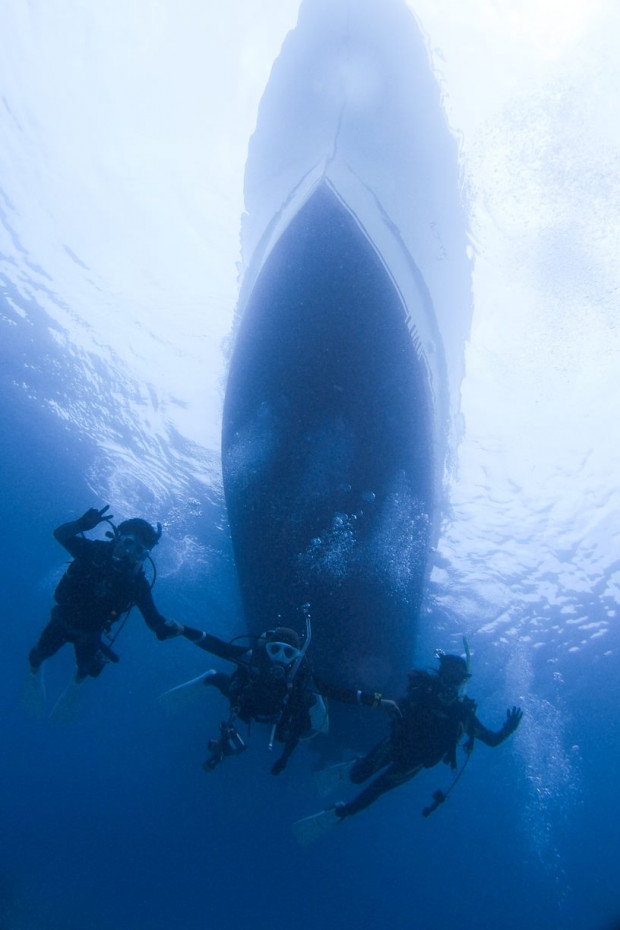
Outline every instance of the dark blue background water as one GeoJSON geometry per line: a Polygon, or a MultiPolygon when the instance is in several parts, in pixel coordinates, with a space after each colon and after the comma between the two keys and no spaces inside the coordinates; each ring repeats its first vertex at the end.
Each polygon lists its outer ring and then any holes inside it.
{"type": "MultiPolygon", "coordinates": [[[[1,687],[4,713],[0,925],[4,928],[97,928],[228,928],[248,924],[258,929],[297,928],[443,927],[602,928],[613,915],[618,848],[615,785],[619,752],[616,719],[618,676],[601,661],[593,670],[577,655],[569,675],[572,684],[559,695],[529,686],[525,719],[514,740],[495,751],[480,746],[448,804],[426,821],[420,816],[433,791],[450,783],[448,770],[427,772],[306,851],[294,844],[291,822],[320,808],[312,783],[313,754],[302,746],[284,775],[273,779],[263,733],[255,731],[251,750],[208,776],[201,769],[207,737],[215,733],[225,707],[217,695],[182,713],[166,717],[156,698],[163,691],[205,669],[205,656],[184,640],[159,644],[137,616],[132,616],[117,645],[123,661],[85,684],[79,721],[65,728],[26,717],[19,700],[28,651],[47,618],[53,590],[66,558],[50,534],[55,525],[97,504],[83,477],[95,451],[4,382],[0,399],[3,533],[0,544],[5,610],[1,687]],[[578,747],[579,763],[567,773],[554,772],[553,746],[541,744],[517,751],[561,720],[562,740],[578,747]],[[536,796],[536,767],[523,762],[545,757],[547,779],[536,796]]],[[[154,591],[159,608],[168,615],[238,632],[241,623],[227,541],[216,542],[212,510],[165,534],[155,558],[163,569],[154,591]],[[204,576],[191,567],[165,575],[181,532],[190,531],[219,547],[221,571],[204,576]]],[[[481,719],[497,728],[506,704],[489,656],[475,668],[470,693],[479,699],[481,719]]],[[[72,655],[66,648],[46,665],[48,699],[52,702],[72,674],[72,655]]]]}

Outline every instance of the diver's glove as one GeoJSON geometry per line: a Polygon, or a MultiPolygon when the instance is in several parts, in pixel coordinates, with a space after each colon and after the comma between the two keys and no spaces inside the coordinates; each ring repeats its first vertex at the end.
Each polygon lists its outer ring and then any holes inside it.
{"type": "Polygon", "coordinates": [[[100,523],[104,521],[113,519],[113,515],[105,513],[109,510],[109,505],[105,505],[100,511],[95,508],[91,508],[84,513],[76,522],[76,525],[79,526],[78,532],[85,532],[93,529],[100,523]]]}
{"type": "Polygon", "coordinates": [[[166,620],[156,631],[156,636],[159,641],[164,641],[168,639],[176,637],[182,634],[184,629],[183,626],[172,620],[166,620]]]}
{"type": "Polygon", "coordinates": [[[513,708],[507,710],[507,717],[502,730],[504,736],[508,736],[514,732],[518,727],[522,718],[523,714],[522,710],[519,707],[513,706],[513,708]]]}

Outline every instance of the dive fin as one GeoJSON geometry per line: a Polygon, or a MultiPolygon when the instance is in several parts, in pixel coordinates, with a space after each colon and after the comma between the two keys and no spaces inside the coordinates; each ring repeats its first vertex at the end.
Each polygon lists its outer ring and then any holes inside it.
{"type": "Polygon", "coordinates": [[[215,674],[215,670],[210,670],[191,680],[181,684],[165,692],[159,696],[159,702],[168,713],[174,713],[190,706],[196,702],[200,696],[205,695],[205,687],[208,678],[215,674]]]}
{"type": "Polygon", "coordinates": [[[350,772],[356,760],[351,760],[346,762],[336,764],[319,771],[315,775],[315,784],[317,792],[320,797],[324,797],[335,791],[341,784],[348,783],[350,772]]]}
{"type": "Polygon", "coordinates": [[[335,807],[333,807],[297,821],[293,825],[293,832],[298,843],[302,846],[307,847],[321,837],[342,820],[337,816],[335,807]]]}
{"type": "Polygon", "coordinates": [[[42,718],[45,714],[45,701],[46,697],[43,667],[36,672],[29,670],[26,679],[23,684],[21,697],[23,706],[28,715],[35,718],[42,718]]]}
{"type": "Polygon", "coordinates": [[[81,682],[73,676],[69,683],[59,697],[54,706],[50,714],[50,721],[55,724],[60,725],[69,725],[75,722],[77,717],[81,702],[81,682]]]}
{"type": "Polygon", "coordinates": [[[318,693],[314,693],[314,702],[309,709],[309,713],[311,724],[311,728],[313,735],[322,734],[327,735],[329,731],[329,717],[326,704],[322,696],[318,693]]]}

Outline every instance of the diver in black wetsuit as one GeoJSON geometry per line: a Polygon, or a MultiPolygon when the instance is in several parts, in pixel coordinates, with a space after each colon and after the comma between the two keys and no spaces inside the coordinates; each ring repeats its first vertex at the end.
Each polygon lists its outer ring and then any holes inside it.
{"type": "Polygon", "coordinates": [[[30,669],[33,677],[39,673],[42,663],[69,642],[73,645],[77,665],[75,682],[80,683],[87,677],[98,677],[107,662],[118,662],[118,657],[102,640],[102,635],[109,632],[113,625],[124,617],[135,604],[151,629],[160,641],[179,635],[183,627],[165,618],[156,609],[142,565],[160,538],[161,526],[156,530],[146,521],[139,518],[123,521],[110,535],[110,541],[87,539],[82,535],[104,521],[111,522],[107,506],[99,510],[91,508],[77,520],[59,526],[54,532],[55,539],[74,557],[55,590],[56,605],[52,609],[51,618],[29,655],[30,669]]]}
{"type": "MultiPolygon", "coordinates": [[[[216,767],[226,755],[237,754],[245,749],[245,744],[235,727],[235,720],[264,723],[272,727],[269,749],[275,741],[285,744],[281,756],[272,766],[271,773],[276,775],[282,772],[301,738],[313,731],[311,711],[326,713],[314,688],[309,664],[297,633],[292,629],[281,627],[263,633],[252,647],[222,640],[207,633],[185,627],[182,633],[201,649],[236,664],[237,668],[231,675],[211,670],[199,679],[205,686],[215,686],[230,702],[229,720],[221,725],[219,739],[209,741],[211,755],[203,767],[209,772],[216,767]]],[[[182,686],[167,693],[171,695],[186,686],[182,686]]]]}
{"type": "Polygon", "coordinates": [[[456,769],[456,750],[461,737],[467,736],[466,751],[472,752],[474,738],[492,747],[497,746],[516,730],[523,713],[517,706],[509,710],[503,727],[497,733],[489,730],[477,719],[475,702],[469,698],[459,696],[459,691],[470,676],[465,662],[459,655],[439,655],[440,666],[437,673],[414,670],[410,673],[407,694],[397,702],[400,713],[393,716],[390,735],[352,765],[349,776],[351,783],[360,784],[384,770],[361,794],[351,802],[337,805],[335,809],[336,816],[340,819],[353,815],[366,808],[386,792],[410,780],[423,768],[430,768],[442,761],[456,769]]]}
{"type": "MultiPolygon", "coordinates": [[[[442,761],[456,769],[456,750],[460,739],[467,736],[466,751],[471,754],[475,738],[493,748],[501,743],[518,728],[523,713],[517,706],[508,711],[503,727],[497,732],[489,731],[477,718],[475,701],[459,695],[469,676],[466,660],[459,656],[439,654],[439,668],[436,672],[410,671],[407,693],[397,704],[398,712],[393,713],[390,734],[361,758],[347,765],[348,779],[355,784],[361,784],[376,775],[368,787],[349,803],[340,803],[329,809],[295,824],[298,838],[305,845],[334,824],[365,809],[385,793],[409,781],[424,768],[430,768],[442,761]]],[[[435,792],[436,806],[445,799],[441,792],[435,792]]],[[[424,811],[426,815],[434,806],[424,811]]]]}

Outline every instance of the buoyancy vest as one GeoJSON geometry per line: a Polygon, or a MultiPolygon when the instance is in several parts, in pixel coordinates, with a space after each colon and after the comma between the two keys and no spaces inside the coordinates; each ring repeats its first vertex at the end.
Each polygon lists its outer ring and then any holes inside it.
{"type": "Polygon", "coordinates": [[[111,544],[100,541],[91,541],[89,546],[71,562],[56,588],[54,597],[63,614],[74,627],[88,631],[99,631],[106,630],[134,605],[138,576],[117,570],[113,562],[111,544]]]}
{"type": "Polygon", "coordinates": [[[278,666],[274,666],[259,648],[254,651],[248,665],[240,665],[233,675],[229,695],[231,706],[239,718],[246,723],[253,721],[269,724],[278,724],[276,738],[280,741],[286,741],[293,730],[299,730],[298,736],[311,729],[310,719],[308,709],[312,700],[312,694],[310,689],[311,677],[303,665],[296,675],[290,692],[287,674],[278,675],[278,666]]]}
{"type": "Polygon", "coordinates": [[[430,768],[442,761],[456,768],[456,749],[459,741],[467,730],[467,722],[475,708],[474,702],[466,698],[456,700],[449,705],[439,701],[437,677],[424,672],[419,672],[410,677],[410,687],[406,697],[398,701],[402,716],[393,720],[391,733],[395,763],[409,767],[420,765],[430,768]]]}

